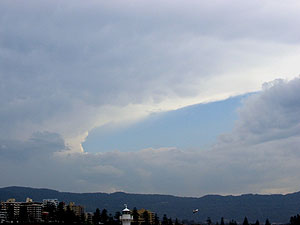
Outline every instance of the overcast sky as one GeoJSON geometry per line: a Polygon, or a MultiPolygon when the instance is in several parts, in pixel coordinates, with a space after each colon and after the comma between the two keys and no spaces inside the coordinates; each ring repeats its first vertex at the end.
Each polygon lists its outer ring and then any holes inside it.
{"type": "Polygon", "coordinates": [[[52,188],[63,191],[86,192],[106,192],[121,191],[139,193],[159,193],[186,196],[201,196],[206,194],[275,193],[285,193],[299,191],[300,127],[300,20],[299,15],[300,5],[299,1],[255,0],[244,1],[154,0],[148,1],[132,0],[108,1],[96,0],[84,1],[33,0],[25,1],[1,0],[0,8],[0,186],[16,185],[52,188]]]}

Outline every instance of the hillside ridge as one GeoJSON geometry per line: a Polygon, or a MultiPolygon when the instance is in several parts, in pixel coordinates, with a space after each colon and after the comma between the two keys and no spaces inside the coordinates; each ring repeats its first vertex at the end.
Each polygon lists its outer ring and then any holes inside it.
{"type": "Polygon", "coordinates": [[[300,213],[300,192],[285,194],[256,194],[228,195],[207,195],[200,197],[183,197],[170,195],[156,194],[138,194],[121,192],[107,193],[98,192],[90,193],[81,193],[63,192],[46,188],[39,188],[15,186],[6,187],[0,188],[0,200],[5,201],[9,198],[14,198],[18,201],[24,201],[26,197],[30,197],[35,201],[42,201],[43,199],[56,198],[60,201],[68,202],[72,201],[85,207],[87,212],[94,212],[96,208],[103,209],[107,209],[109,213],[114,213],[122,210],[124,203],[128,204],[129,208],[137,207],[138,208],[144,208],[157,213],[161,219],[164,213],[169,217],[181,219],[185,219],[204,222],[209,217],[215,222],[220,221],[221,216],[228,221],[232,219],[242,222],[246,215],[250,222],[254,222],[258,219],[263,224],[267,218],[274,223],[288,223],[291,216],[300,213]],[[199,213],[193,215],[191,210],[199,208],[199,213]]]}

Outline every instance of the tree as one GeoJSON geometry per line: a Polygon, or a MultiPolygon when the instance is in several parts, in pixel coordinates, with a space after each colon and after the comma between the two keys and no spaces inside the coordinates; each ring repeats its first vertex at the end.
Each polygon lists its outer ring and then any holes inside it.
{"type": "Polygon", "coordinates": [[[296,216],[292,216],[290,219],[290,225],[300,225],[300,217],[298,213],[296,216]]]}
{"type": "Polygon", "coordinates": [[[209,216],[206,221],[208,225],[211,225],[212,223],[211,218],[209,216]]]}
{"type": "Polygon", "coordinates": [[[165,213],[163,216],[162,223],[162,225],[168,225],[168,219],[165,213]]]}
{"type": "Polygon", "coordinates": [[[247,217],[245,217],[243,223],[243,225],[249,225],[249,223],[247,217]]]}
{"type": "Polygon", "coordinates": [[[115,221],[116,224],[120,224],[121,223],[120,220],[121,213],[118,211],[116,212],[114,217],[115,221]]]}
{"type": "Polygon", "coordinates": [[[225,225],[224,220],[224,218],[222,216],[221,219],[220,225],[225,225]]]}
{"type": "Polygon", "coordinates": [[[237,222],[233,220],[232,219],[229,223],[229,225],[237,225],[237,222]]]}
{"type": "Polygon", "coordinates": [[[149,212],[146,210],[145,210],[142,215],[143,219],[143,225],[149,225],[149,212]]]}
{"type": "Polygon", "coordinates": [[[66,223],[66,224],[70,224],[74,223],[77,219],[74,212],[71,210],[70,206],[67,206],[67,209],[65,213],[65,217],[64,219],[66,223]]]}
{"type": "Polygon", "coordinates": [[[180,225],[180,224],[177,218],[175,220],[175,225],[180,225]]]}
{"type": "Polygon", "coordinates": [[[92,219],[94,224],[99,224],[101,220],[101,214],[99,208],[97,208],[93,215],[93,218],[92,219]]]}
{"type": "Polygon", "coordinates": [[[65,212],[64,208],[65,204],[64,202],[59,202],[57,209],[57,214],[56,212],[57,216],[57,219],[59,223],[63,223],[65,219],[65,212]]]}
{"type": "Polygon", "coordinates": [[[101,215],[101,222],[105,224],[108,222],[108,218],[107,211],[106,209],[103,209],[101,215]]]}
{"type": "Polygon", "coordinates": [[[154,221],[154,225],[159,225],[160,224],[159,217],[158,218],[157,214],[155,214],[154,221]]]}
{"type": "Polygon", "coordinates": [[[134,207],[132,212],[133,220],[132,225],[138,225],[139,215],[136,207],[134,207]]]}
{"type": "Polygon", "coordinates": [[[260,225],[259,220],[256,220],[256,221],[254,225],[260,225]]]}
{"type": "Polygon", "coordinates": [[[173,225],[173,223],[172,218],[169,218],[168,221],[168,225],[173,225]]]}
{"type": "Polygon", "coordinates": [[[114,225],[114,221],[115,223],[113,215],[110,213],[108,217],[108,221],[107,224],[110,225],[114,225]]]}
{"type": "Polygon", "coordinates": [[[266,225],[271,225],[271,224],[267,218],[265,224],[266,225]]]}

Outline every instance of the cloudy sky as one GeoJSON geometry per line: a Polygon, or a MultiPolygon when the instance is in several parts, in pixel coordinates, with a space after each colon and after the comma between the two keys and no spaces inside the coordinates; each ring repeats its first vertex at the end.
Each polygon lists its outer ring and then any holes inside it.
{"type": "Polygon", "coordinates": [[[184,196],[201,196],[207,194],[276,193],[286,193],[300,190],[300,76],[300,20],[299,15],[300,5],[298,1],[256,0],[242,1],[124,0],[91,0],[87,1],[31,0],[27,1],[1,0],[0,6],[0,187],[15,185],[51,188],[62,191],[85,192],[107,192],[122,191],[134,193],[157,193],[184,196]]]}

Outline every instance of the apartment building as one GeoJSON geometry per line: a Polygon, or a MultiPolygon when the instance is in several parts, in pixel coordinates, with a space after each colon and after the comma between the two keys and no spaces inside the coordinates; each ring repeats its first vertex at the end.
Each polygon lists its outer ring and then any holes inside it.
{"type": "Polygon", "coordinates": [[[73,211],[76,216],[82,216],[80,215],[84,214],[85,210],[84,212],[84,207],[80,205],[75,205],[75,204],[74,202],[70,202],[68,206],[69,206],[71,211],[73,211]]]}
{"type": "Polygon", "coordinates": [[[138,220],[139,224],[144,224],[142,223],[146,222],[146,218],[145,218],[147,215],[147,219],[149,223],[150,224],[154,224],[155,218],[155,213],[145,209],[139,209],[141,210],[137,210],[138,214],[139,214],[139,218],[138,220]]]}
{"type": "Polygon", "coordinates": [[[26,202],[18,202],[14,199],[9,199],[5,202],[1,202],[0,221],[4,221],[13,222],[21,220],[27,220],[31,222],[38,222],[42,220],[42,203],[37,202],[33,202],[32,199],[28,198],[27,197],[26,202]],[[22,212],[20,216],[20,213],[21,209],[22,210],[26,212],[26,218],[21,218],[23,217],[22,212]]]}

